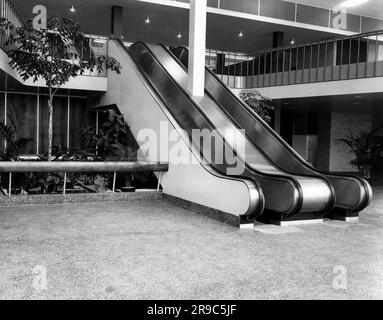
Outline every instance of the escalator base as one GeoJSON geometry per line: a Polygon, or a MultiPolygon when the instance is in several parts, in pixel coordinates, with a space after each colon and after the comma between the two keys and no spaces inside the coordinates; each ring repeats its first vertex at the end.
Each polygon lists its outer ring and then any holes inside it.
{"type": "Polygon", "coordinates": [[[323,223],[324,219],[323,215],[320,215],[316,213],[300,213],[295,215],[291,217],[284,217],[280,214],[273,212],[265,210],[261,216],[256,219],[258,222],[270,224],[275,224],[281,226],[304,225],[308,224],[312,224],[323,223]]]}
{"type": "Polygon", "coordinates": [[[325,216],[325,218],[333,220],[338,220],[348,222],[358,222],[359,220],[359,212],[353,212],[349,210],[339,208],[335,208],[325,216]]]}

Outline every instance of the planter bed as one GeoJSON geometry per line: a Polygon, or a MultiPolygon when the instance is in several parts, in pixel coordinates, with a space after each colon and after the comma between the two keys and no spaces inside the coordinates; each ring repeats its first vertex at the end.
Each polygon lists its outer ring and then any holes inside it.
{"type": "Polygon", "coordinates": [[[0,196],[0,207],[24,206],[33,205],[58,204],[73,203],[100,202],[129,201],[127,202],[140,201],[162,200],[162,193],[159,193],[154,190],[137,190],[137,192],[126,193],[122,192],[118,193],[109,192],[97,193],[83,193],[79,194],[75,193],[71,194],[46,194],[24,195],[12,195],[11,197],[5,196],[0,196]]]}

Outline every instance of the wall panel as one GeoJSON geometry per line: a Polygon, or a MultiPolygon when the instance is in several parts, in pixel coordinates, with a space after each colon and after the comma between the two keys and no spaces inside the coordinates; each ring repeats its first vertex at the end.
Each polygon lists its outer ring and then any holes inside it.
{"type": "Polygon", "coordinates": [[[298,4],[297,9],[297,21],[301,23],[305,23],[310,24],[326,27],[328,27],[329,23],[329,10],[310,6],[302,5],[298,4]]]}
{"type": "Polygon", "coordinates": [[[260,0],[238,0],[234,1],[230,0],[221,0],[220,4],[220,8],[222,9],[235,11],[252,14],[258,14],[258,1],[260,0]]]}
{"type": "Polygon", "coordinates": [[[88,110],[89,105],[88,104],[88,100],[83,98],[70,98],[70,125],[69,144],[71,149],[81,148],[81,129],[85,128],[89,126],[95,128],[96,124],[96,112],[92,112],[88,110]]]}
{"type": "Polygon", "coordinates": [[[260,10],[260,15],[274,18],[283,19],[294,21],[295,19],[295,4],[293,3],[283,1],[279,0],[263,0],[261,1],[260,10]]]}
{"type": "Polygon", "coordinates": [[[7,95],[7,124],[11,125],[12,122],[16,126],[17,134],[17,138],[29,138],[33,140],[22,149],[22,153],[29,154],[36,154],[36,142],[37,136],[36,132],[37,104],[37,97],[23,94],[9,93],[7,95]]]}
{"type": "MultiPolygon", "coordinates": [[[[0,93],[0,122],[4,122],[5,108],[5,95],[4,93],[0,93]]],[[[0,144],[0,151],[3,152],[4,150],[4,142],[1,141],[0,144]]]]}
{"type": "MultiPolygon", "coordinates": [[[[53,103],[54,104],[53,111],[53,147],[58,147],[67,148],[67,121],[68,117],[67,110],[68,101],[67,97],[55,97],[53,103]]],[[[48,96],[40,96],[40,104],[39,127],[39,153],[46,153],[48,150],[48,122],[49,118],[48,109],[48,96]]]]}

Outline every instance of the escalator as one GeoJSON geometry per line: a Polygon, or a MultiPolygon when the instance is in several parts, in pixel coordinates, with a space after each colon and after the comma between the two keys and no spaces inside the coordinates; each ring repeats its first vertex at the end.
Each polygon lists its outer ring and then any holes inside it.
{"type": "MultiPolygon", "coordinates": [[[[231,172],[237,163],[209,161],[190,137],[190,129],[201,127],[208,129],[212,128],[210,122],[202,116],[192,103],[181,91],[173,80],[166,73],[151,55],[146,52],[143,44],[136,44],[129,51],[120,40],[115,39],[108,42],[109,54],[117,59],[122,64],[122,71],[120,75],[108,73],[108,91],[101,97],[100,105],[108,105],[115,104],[123,115],[140,147],[140,153],[138,159],[169,163],[169,170],[159,176],[164,196],[182,205],[207,207],[213,210],[208,213],[220,220],[230,224],[238,225],[251,224],[264,211],[264,197],[261,188],[256,180],[246,171],[239,175],[231,172]],[[172,151],[174,147],[184,155],[187,161],[181,161],[172,151]],[[154,148],[149,152],[145,151],[147,145],[152,145],[154,141],[154,148]]],[[[218,152],[230,152],[235,156],[230,147],[225,145],[227,150],[218,150],[218,152]]],[[[209,153],[218,158],[222,156],[213,150],[209,153]]]]}
{"type": "MultiPolygon", "coordinates": [[[[322,177],[328,180],[331,184],[335,193],[335,208],[329,213],[329,217],[333,217],[339,215],[343,217],[354,217],[371,203],[372,195],[372,190],[368,182],[360,177],[326,173],[320,172],[309,164],[298,154],[277,134],[254,112],[244,103],[210,70],[206,67],[205,78],[205,88],[206,92],[217,104],[237,128],[244,129],[248,139],[255,146],[262,151],[265,156],[277,167],[283,171],[295,175],[313,176],[322,177]]],[[[184,47],[171,49],[171,52],[174,58],[186,71],[188,64],[188,50],[184,47]]]]}
{"type": "MultiPolygon", "coordinates": [[[[181,66],[164,47],[157,45],[147,45],[141,42],[137,42],[131,46],[127,52],[134,61],[142,74],[151,86],[166,104],[169,111],[189,137],[194,146],[201,152],[206,152],[192,139],[193,130],[197,129],[203,132],[218,132],[218,137],[223,142],[225,150],[230,150],[235,157],[236,163],[240,163],[243,167],[243,171],[239,176],[244,179],[249,179],[261,187],[265,200],[265,209],[262,216],[275,220],[291,220],[318,219],[331,210],[335,201],[332,188],[328,181],[321,176],[310,174],[294,174],[284,171],[273,163],[260,147],[254,144],[246,135],[241,132],[236,124],[213,98],[207,92],[204,97],[199,98],[191,97],[186,90],[186,84],[187,74],[181,66]],[[222,133],[227,129],[243,135],[244,148],[240,148],[231,141],[222,133]]],[[[230,164],[224,162],[223,164],[215,163],[209,164],[221,174],[227,175],[230,164]]],[[[226,157],[217,157],[221,159],[226,157]]]]}

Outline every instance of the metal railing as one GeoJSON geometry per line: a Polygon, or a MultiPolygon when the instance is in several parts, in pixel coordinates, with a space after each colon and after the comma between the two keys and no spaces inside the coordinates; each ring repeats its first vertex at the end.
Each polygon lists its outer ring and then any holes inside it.
{"type": "MultiPolygon", "coordinates": [[[[108,42],[109,38],[101,36],[95,35],[86,35],[86,40],[82,49],[81,57],[85,60],[92,55],[96,57],[106,55],[108,54],[108,42]]],[[[86,71],[83,75],[87,76],[106,77],[107,75],[107,70],[105,69],[101,72],[99,72],[95,70],[92,72],[90,71],[86,71]]]]}
{"type": "Polygon", "coordinates": [[[289,46],[261,51],[249,54],[211,50],[207,50],[206,65],[218,75],[225,84],[231,87],[240,89],[279,86],[329,81],[356,79],[383,76],[383,31],[378,31],[356,35],[336,38],[306,44],[289,46]]]}
{"type": "Polygon", "coordinates": [[[168,163],[152,162],[90,162],[62,161],[42,162],[38,161],[34,162],[10,161],[0,161],[0,174],[4,173],[8,173],[9,175],[8,196],[11,197],[12,193],[12,173],[57,173],[59,172],[64,173],[63,190],[63,194],[66,195],[67,172],[76,173],[113,173],[113,183],[112,192],[115,192],[116,177],[118,172],[136,172],[153,171],[159,173],[158,179],[157,192],[160,188],[162,172],[167,172],[169,167],[168,163]]]}
{"type": "MultiPolygon", "coordinates": [[[[24,23],[17,11],[9,0],[0,0],[0,18],[3,18],[7,20],[12,23],[15,27],[21,27],[24,23]]],[[[5,43],[7,39],[7,33],[3,33],[0,29],[0,48],[5,49],[3,50],[7,51],[11,48],[5,45],[5,43]]]]}

